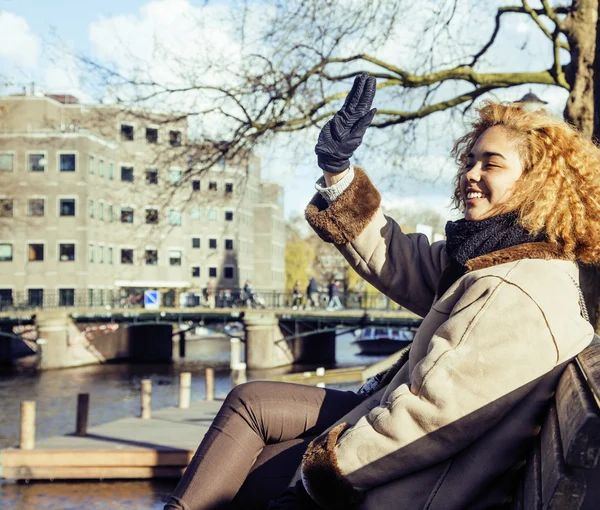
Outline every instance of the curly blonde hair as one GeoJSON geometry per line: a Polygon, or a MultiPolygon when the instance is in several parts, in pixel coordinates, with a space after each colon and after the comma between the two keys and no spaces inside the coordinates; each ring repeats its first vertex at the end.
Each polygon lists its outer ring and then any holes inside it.
{"type": "Polygon", "coordinates": [[[586,263],[597,262],[600,258],[600,166],[600,149],[591,141],[586,139],[570,125],[551,116],[545,111],[529,112],[517,104],[486,102],[478,111],[478,117],[472,124],[472,130],[455,143],[452,153],[459,167],[455,180],[453,203],[459,210],[464,211],[464,205],[460,189],[460,179],[465,170],[467,156],[480,136],[491,126],[503,126],[516,142],[523,167],[523,173],[515,185],[511,197],[492,211],[493,215],[517,210],[519,224],[532,234],[545,233],[549,242],[561,245],[565,255],[586,263]]]}

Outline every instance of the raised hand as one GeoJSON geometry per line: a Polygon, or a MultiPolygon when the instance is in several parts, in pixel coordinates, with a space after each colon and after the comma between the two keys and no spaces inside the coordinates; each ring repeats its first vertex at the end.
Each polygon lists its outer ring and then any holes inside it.
{"type": "Polygon", "coordinates": [[[362,143],[362,139],[376,112],[376,109],[371,109],[376,90],[376,79],[363,73],[356,77],[353,86],[342,107],[322,129],[315,147],[319,167],[327,172],[339,173],[347,169],[350,165],[349,160],[353,153],[362,143]]]}

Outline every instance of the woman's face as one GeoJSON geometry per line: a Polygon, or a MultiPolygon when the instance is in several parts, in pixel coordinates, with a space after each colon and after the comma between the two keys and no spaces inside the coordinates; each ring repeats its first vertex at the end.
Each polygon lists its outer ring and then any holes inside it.
{"type": "Polygon", "coordinates": [[[515,184],[524,171],[519,155],[517,141],[509,136],[508,130],[501,126],[493,126],[485,131],[477,140],[472,150],[467,157],[467,164],[460,180],[460,189],[465,209],[464,216],[466,220],[476,221],[488,218],[493,207],[506,201],[511,195],[515,184]]]}

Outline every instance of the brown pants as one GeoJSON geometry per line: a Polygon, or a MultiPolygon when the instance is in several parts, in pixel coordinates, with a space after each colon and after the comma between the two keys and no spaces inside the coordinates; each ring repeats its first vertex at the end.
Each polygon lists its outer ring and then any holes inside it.
{"type": "Polygon", "coordinates": [[[257,510],[266,508],[269,501],[278,497],[287,487],[300,463],[303,453],[312,439],[361,402],[363,398],[354,393],[286,383],[268,382],[250,382],[234,388],[227,397],[179,483],[165,506],[165,510],[208,510],[240,508],[257,510]]]}

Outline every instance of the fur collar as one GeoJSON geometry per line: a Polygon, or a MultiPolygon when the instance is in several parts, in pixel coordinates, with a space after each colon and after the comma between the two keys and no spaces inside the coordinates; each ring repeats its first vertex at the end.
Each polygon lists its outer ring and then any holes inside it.
{"type": "Polygon", "coordinates": [[[563,260],[575,260],[573,256],[565,254],[560,245],[547,242],[536,242],[532,243],[527,243],[500,250],[471,259],[465,264],[468,271],[474,271],[487,268],[498,265],[524,259],[563,260]]]}

